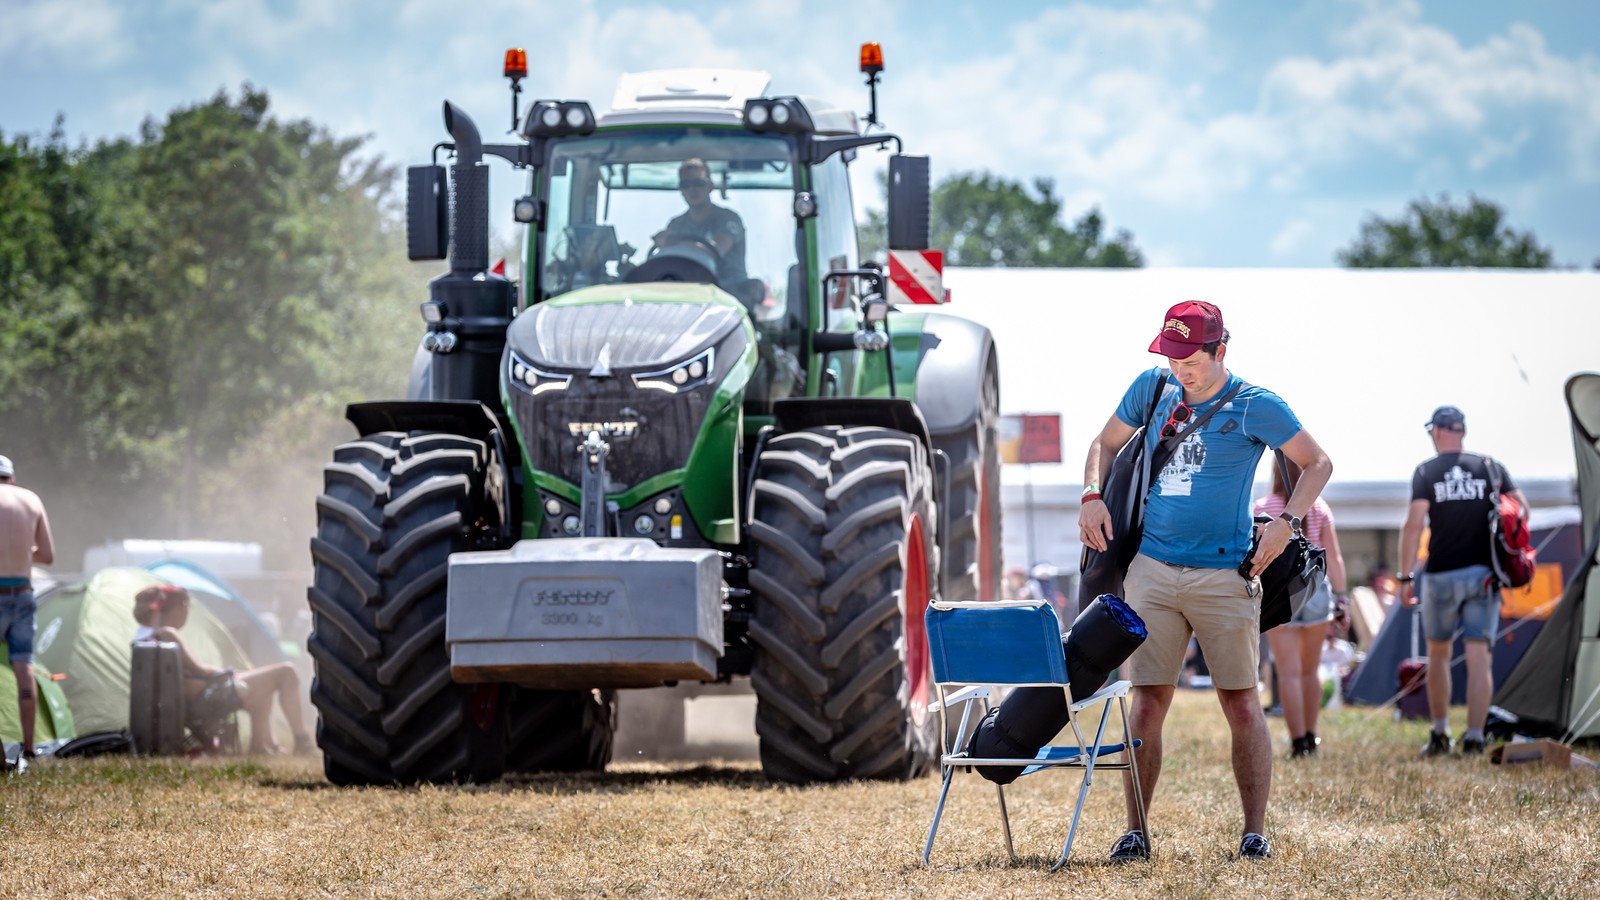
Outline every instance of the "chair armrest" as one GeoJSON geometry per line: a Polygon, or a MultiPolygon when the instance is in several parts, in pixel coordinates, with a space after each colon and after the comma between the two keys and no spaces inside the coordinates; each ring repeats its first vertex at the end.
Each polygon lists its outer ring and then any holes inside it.
{"type": "Polygon", "coordinates": [[[992,688],[986,685],[970,685],[960,689],[946,697],[943,704],[936,700],[928,706],[928,712],[936,712],[943,708],[953,707],[959,704],[969,702],[975,699],[986,699],[991,696],[992,688]]]}
{"type": "Polygon", "coordinates": [[[1132,684],[1126,680],[1121,680],[1106,686],[1088,697],[1071,704],[1071,712],[1076,713],[1083,709],[1115,696],[1125,696],[1132,684]]]}

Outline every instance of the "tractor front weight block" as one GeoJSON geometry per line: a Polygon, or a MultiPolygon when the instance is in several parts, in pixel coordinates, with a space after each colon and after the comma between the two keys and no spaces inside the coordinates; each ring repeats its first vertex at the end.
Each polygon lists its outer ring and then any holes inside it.
{"type": "Polygon", "coordinates": [[[500,682],[545,689],[633,688],[655,686],[671,681],[713,681],[723,649],[723,563],[720,553],[704,549],[663,548],[643,538],[580,537],[520,541],[508,550],[456,553],[449,556],[446,625],[452,676],[456,682],[500,682]]]}

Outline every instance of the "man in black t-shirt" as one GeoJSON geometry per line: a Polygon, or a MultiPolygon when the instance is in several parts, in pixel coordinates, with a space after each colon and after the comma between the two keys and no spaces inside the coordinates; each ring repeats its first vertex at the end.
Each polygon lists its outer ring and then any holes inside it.
{"type": "Polygon", "coordinates": [[[688,207],[687,211],[669,221],[666,228],[654,235],[653,241],[657,249],[678,243],[698,244],[710,248],[717,256],[717,277],[720,283],[731,288],[736,288],[747,279],[745,256],[745,232],[741,217],[733,210],[711,203],[713,184],[707,164],[701,159],[688,159],[679,168],[679,189],[688,207]]]}
{"type": "Polygon", "coordinates": [[[1468,722],[1459,747],[1464,756],[1484,751],[1484,729],[1492,688],[1491,653],[1498,621],[1499,593],[1493,581],[1490,531],[1492,466],[1499,479],[1501,492],[1523,501],[1510,476],[1496,461],[1463,450],[1464,414],[1454,406],[1438,407],[1427,424],[1437,455],[1418,466],[1413,474],[1410,504],[1400,540],[1399,600],[1407,607],[1415,605],[1414,579],[1420,578],[1423,626],[1428,648],[1427,693],[1433,729],[1422,756],[1449,754],[1448,711],[1451,693],[1450,658],[1454,634],[1459,626],[1466,648],[1468,722]],[[1417,567],[1424,519],[1430,530],[1424,570],[1417,567]]]}

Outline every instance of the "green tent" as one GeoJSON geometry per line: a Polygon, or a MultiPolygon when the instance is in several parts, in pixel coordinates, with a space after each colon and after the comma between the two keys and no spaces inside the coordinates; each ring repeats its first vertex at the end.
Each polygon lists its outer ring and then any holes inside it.
{"type": "Polygon", "coordinates": [[[1493,702],[1526,721],[1528,731],[1548,731],[1566,741],[1600,734],[1600,374],[1584,373],[1572,376],[1566,386],[1577,465],[1579,498],[1585,555],[1556,608],[1512,672],[1496,692],[1493,702]]]}
{"type": "MultiPolygon", "coordinates": [[[[38,699],[34,745],[35,751],[47,751],[76,737],[73,717],[64,693],[47,668],[36,661],[34,666],[36,689],[35,694],[38,699]]],[[[20,743],[22,736],[21,720],[17,702],[17,682],[4,641],[0,641],[0,740],[7,744],[20,743]]]]}
{"type": "MultiPolygon", "coordinates": [[[[100,570],[85,580],[52,591],[42,599],[37,613],[36,660],[63,677],[59,684],[71,709],[77,731],[82,734],[126,730],[129,724],[131,645],[137,624],[132,616],[135,595],[146,586],[168,583],[145,568],[117,567],[100,570]]],[[[188,621],[182,631],[186,645],[204,664],[245,670],[252,664],[230,635],[227,628],[200,602],[191,602],[188,621]]]]}

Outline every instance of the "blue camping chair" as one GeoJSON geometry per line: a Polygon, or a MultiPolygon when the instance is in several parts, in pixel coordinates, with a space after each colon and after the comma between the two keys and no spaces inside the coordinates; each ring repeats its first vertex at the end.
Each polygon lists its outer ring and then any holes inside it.
{"type": "MultiPolygon", "coordinates": [[[[1048,601],[968,602],[932,602],[925,615],[932,667],[939,698],[932,707],[940,717],[942,784],[922,858],[926,866],[955,773],[959,770],[972,772],[975,765],[1023,766],[1022,776],[1046,770],[1076,770],[1082,773],[1076,805],[1061,854],[1052,871],[1066,864],[1093,775],[1100,770],[1127,770],[1131,776],[1138,806],[1138,827],[1148,836],[1136,762],[1129,748],[1128,703],[1129,681],[1117,681],[1081,700],[1072,702],[1060,624],[1048,601]],[[996,689],[1057,686],[1067,693],[1068,726],[1060,735],[1075,742],[1043,746],[1033,758],[974,758],[967,752],[968,739],[997,698],[996,689]],[[1121,720],[1121,742],[1108,744],[1104,739],[1114,705],[1121,720]],[[1080,715],[1097,704],[1101,708],[1098,718],[1080,715]],[[1106,762],[1105,756],[1121,755],[1118,762],[1106,762]],[[949,727],[959,711],[959,727],[949,727]],[[1093,727],[1092,737],[1086,735],[1084,725],[1093,727]]],[[[1008,853],[1017,862],[1002,784],[996,786],[1008,853]]]]}

